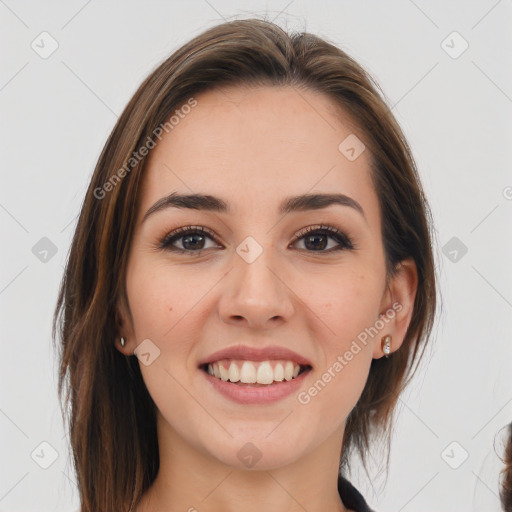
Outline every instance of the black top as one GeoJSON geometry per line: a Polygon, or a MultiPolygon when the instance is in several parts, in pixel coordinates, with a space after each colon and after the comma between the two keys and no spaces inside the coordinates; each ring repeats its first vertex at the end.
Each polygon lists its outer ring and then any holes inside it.
{"type": "Polygon", "coordinates": [[[338,491],[341,499],[345,507],[356,512],[374,512],[368,505],[363,497],[357,489],[347,480],[341,476],[339,476],[338,481],[338,491]]]}

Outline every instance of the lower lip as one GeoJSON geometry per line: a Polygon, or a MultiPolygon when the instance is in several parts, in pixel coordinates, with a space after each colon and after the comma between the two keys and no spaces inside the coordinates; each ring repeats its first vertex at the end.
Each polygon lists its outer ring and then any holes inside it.
{"type": "Polygon", "coordinates": [[[304,380],[311,371],[311,369],[306,371],[289,381],[284,381],[265,386],[252,387],[251,385],[241,385],[222,380],[215,377],[200,369],[201,372],[214,388],[226,397],[240,404],[262,404],[276,402],[298,391],[304,380]]]}

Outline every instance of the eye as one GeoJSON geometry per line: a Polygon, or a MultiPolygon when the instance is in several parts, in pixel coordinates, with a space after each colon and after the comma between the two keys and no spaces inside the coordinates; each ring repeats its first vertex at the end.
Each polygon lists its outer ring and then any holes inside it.
{"type": "Polygon", "coordinates": [[[322,253],[344,250],[353,250],[355,247],[351,239],[344,233],[333,226],[323,225],[319,226],[310,226],[302,230],[296,235],[292,244],[293,244],[299,241],[303,241],[307,251],[310,252],[324,252],[322,253]],[[328,240],[329,238],[333,239],[337,245],[326,250],[324,250],[329,245],[328,240]]]}
{"type": "MultiPolygon", "coordinates": [[[[306,248],[301,250],[309,252],[328,253],[341,250],[354,250],[355,246],[349,237],[344,233],[335,227],[326,225],[306,227],[296,234],[290,246],[291,246],[302,240],[306,248]],[[325,250],[329,245],[328,238],[335,241],[334,246],[325,250]]],[[[215,235],[209,229],[202,226],[187,226],[175,230],[165,236],[159,244],[159,248],[175,252],[198,255],[203,251],[210,248],[221,248],[216,242],[215,235]],[[208,240],[215,243],[212,247],[205,246],[208,240]],[[182,247],[176,246],[177,242],[182,247]]]]}
{"type": "Polygon", "coordinates": [[[202,226],[185,226],[187,227],[180,228],[166,235],[160,243],[159,248],[184,253],[199,253],[211,247],[205,247],[205,243],[207,239],[215,241],[213,234],[206,228],[202,226]],[[182,247],[174,247],[175,242],[179,242],[182,247]]]}

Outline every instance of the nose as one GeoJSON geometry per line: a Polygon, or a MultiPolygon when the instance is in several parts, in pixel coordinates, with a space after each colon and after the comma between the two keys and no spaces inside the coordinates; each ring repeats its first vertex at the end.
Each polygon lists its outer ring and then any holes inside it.
{"type": "Polygon", "coordinates": [[[264,251],[253,263],[248,263],[237,255],[235,257],[234,268],[227,274],[219,303],[219,313],[223,321],[234,325],[263,330],[273,327],[290,319],[295,311],[292,287],[287,282],[286,273],[276,269],[276,264],[272,265],[266,254],[270,251],[264,251]]]}

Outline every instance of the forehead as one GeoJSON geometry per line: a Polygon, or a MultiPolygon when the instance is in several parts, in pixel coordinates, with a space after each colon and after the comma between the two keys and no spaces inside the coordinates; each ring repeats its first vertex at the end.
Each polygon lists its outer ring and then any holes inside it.
{"type": "Polygon", "coordinates": [[[320,93],[288,87],[231,87],[202,93],[194,97],[198,104],[176,117],[173,129],[162,137],[150,154],[144,172],[141,204],[146,208],[171,191],[205,193],[228,199],[235,213],[245,206],[275,209],[280,197],[315,192],[347,194],[371,209],[371,203],[377,201],[370,178],[369,155],[366,149],[356,160],[350,161],[338,146],[349,137],[365,138],[361,131],[330,98],[320,93]]]}

